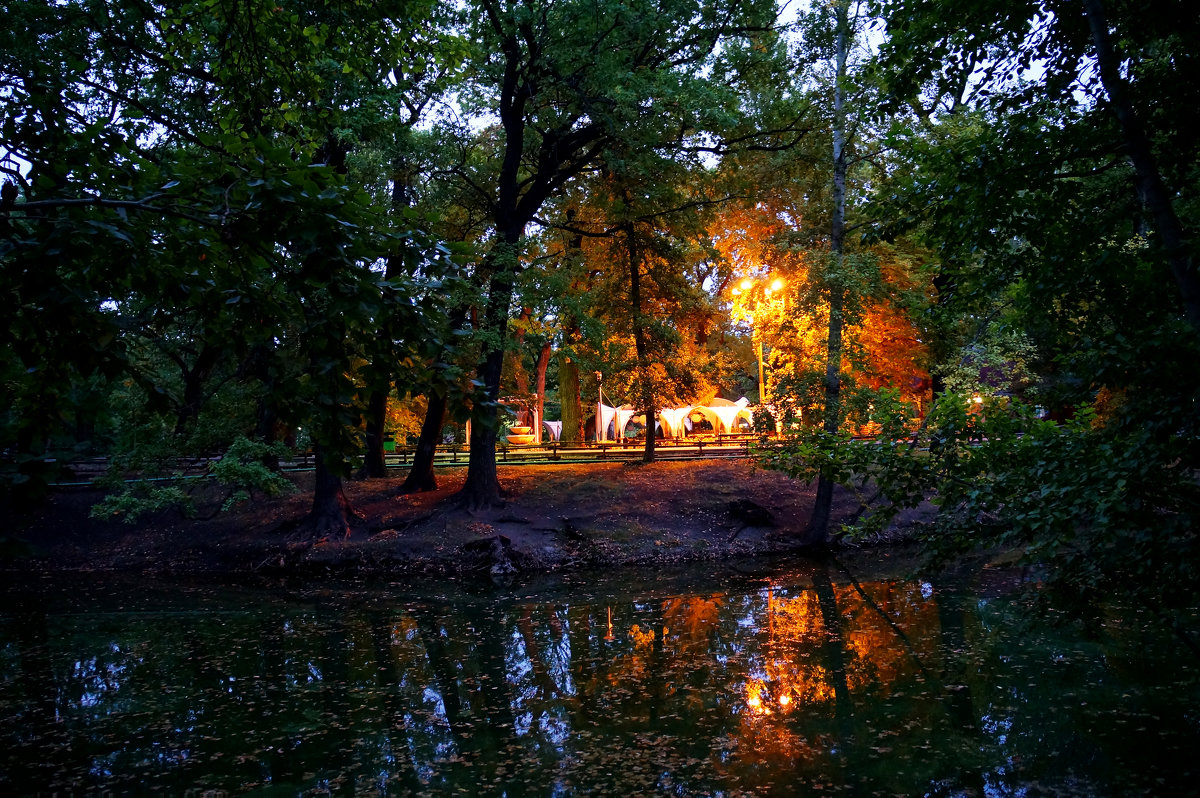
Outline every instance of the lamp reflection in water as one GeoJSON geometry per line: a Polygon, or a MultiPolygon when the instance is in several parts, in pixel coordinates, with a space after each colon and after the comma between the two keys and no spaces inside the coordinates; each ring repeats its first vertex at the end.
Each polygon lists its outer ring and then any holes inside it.
{"type": "Polygon", "coordinates": [[[768,715],[773,713],[773,705],[777,704],[780,711],[785,712],[789,711],[792,703],[791,690],[790,686],[784,680],[769,686],[767,679],[753,678],[748,681],[746,687],[746,706],[753,713],[759,715],[768,715]],[[772,686],[781,693],[776,697],[772,696],[772,686]]]}
{"type": "Polygon", "coordinates": [[[747,696],[746,703],[750,710],[758,714],[770,714],[770,708],[764,705],[763,694],[765,690],[765,686],[762,681],[755,679],[747,683],[747,696]]]}
{"type": "Polygon", "coordinates": [[[745,704],[753,715],[771,715],[777,705],[779,712],[786,713],[792,709],[793,696],[803,700],[807,691],[811,698],[820,696],[822,692],[806,682],[821,682],[825,677],[819,667],[806,674],[806,668],[800,665],[789,651],[797,636],[797,621],[804,620],[802,635],[813,632],[810,626],[812,618],[811,593],[798,599],[785,597],[776,599],[776,585],[772,582],[766,586],[766,638],[762,675],[751,678],[746,683],[745,704]],[[776,625],[781,625],[781,639],[776,639],[776,625]]]}

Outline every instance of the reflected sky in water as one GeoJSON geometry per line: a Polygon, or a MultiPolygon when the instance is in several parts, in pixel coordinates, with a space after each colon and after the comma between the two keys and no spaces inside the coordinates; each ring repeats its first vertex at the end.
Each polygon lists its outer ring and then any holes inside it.
{"type": "Polygon", "coordinates": [[[863,560],[572,575],[502,588],[482,587],[476,579],[397,584],[229,584],[78,577],[9,584],[0,611],[0,790],[1,794],[223,791],[229,794],[330,795],[778,795],[806,794],[977,796],[1193,794],[1200,771],[1192,757],[1200,737],[1200,664],[1143,609],[1110,607],[1098,630],[1044,622],[1031,613],[1019,572],[977,571],[952,580],[905,577],[903,568],[880,568],[877,554],[863,560]]]}

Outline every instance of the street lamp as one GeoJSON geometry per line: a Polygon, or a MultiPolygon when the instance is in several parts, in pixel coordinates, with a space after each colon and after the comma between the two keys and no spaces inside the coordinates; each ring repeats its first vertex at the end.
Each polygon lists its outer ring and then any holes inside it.
{"type": "Polygon", "coordinates": [[[765,379],[762,337],[755,322],[757,308],[760,302],[769,300],[773,294],[777,294],[785,287],[785,282],[780,278],[755,280],[746,276],[731,290],[736,305],[741,304],[747,311],[740,316],[750,321],[756,346],[760,403],[764,405],[770,403],[765,379]],[[739,300],[740,296],[748,299],[739,300]]]}
{"type": "Polygon", "coordinates": [[[606,430],[603,421],[603,409],[604,405],[602,388],[603,378],[602,372],[598,370],[593,373],[597,382],[598,396],[598,400],[596,412],[596,441],[599,442],[606,439],[606,430]]]}

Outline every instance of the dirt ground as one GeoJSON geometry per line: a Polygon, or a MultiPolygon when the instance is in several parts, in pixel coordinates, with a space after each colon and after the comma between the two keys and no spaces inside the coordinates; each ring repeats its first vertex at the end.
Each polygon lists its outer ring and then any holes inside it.
{"type": "MultiPolygon", "coordinates": [[[[361,517],[349,538],[311,540],[300,535],[296,522],[309,510],[311,478],[298,478],[296,493],[279,498],[257,499],[206,520],[189,519],[172,510],[130,525],[119,519],[92,519],[87,512],[102,497],[94,491],[54,493],[47,503],[8,519],[0,539],[0,570],[270,573],[293,572],[388,574],[408,572],[480,571],[495,574],[593,565],[677,562],[779,552],[801,548],[816,489],[739,460],[626,464],[503,466],[499,472],[507,503],[505,507],[472,513],[457,507],[452,497],[464,480],[465,469],[439,471],[439,489],[431,493],[398,495],[403,477],[347,483],[346,494],[361,517]]],[[[835,493],[835,522],[855,510],[852,495],[835,493]]]]}

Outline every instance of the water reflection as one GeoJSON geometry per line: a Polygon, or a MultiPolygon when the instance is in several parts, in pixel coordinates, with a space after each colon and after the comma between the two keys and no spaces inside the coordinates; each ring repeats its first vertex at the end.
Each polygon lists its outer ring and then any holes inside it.
{"type": "Polygon", "coordinates": [[[977,587],[872,576],[837,564],[799,564],[752,576],[678,576],[671,584],[633,584],[630,576],[577,575],[572,582],[492,593],[447,587],[334,585],[288,589],[200,585],[25,584],[9,586],[0,620],[0,791],[6,794],[214,790],[233,794],[268,790],[291,794],[636,794],[713,795],[821,793],[956,795],[1189,793],[1195,784],[1191,752],[1200,738],[1196,662],[1139,612],[1114,610],[1099,638],[1071,627],[1031,626],[1021,597],[985,595],[977,587]]]}

